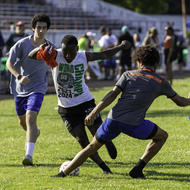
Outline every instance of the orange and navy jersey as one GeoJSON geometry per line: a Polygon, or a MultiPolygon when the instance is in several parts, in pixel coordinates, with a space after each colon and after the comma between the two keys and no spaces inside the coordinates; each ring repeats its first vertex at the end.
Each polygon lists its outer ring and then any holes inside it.
{"type": "Polygon", "coordinates": [[[166,36],[165,40],[164,41],[164,48],[167,49],[171,48],[170,42],[172,38],[171,36],[166,36]]]}
{"type": "Polygon", "coordinates": [[[108,118],[112,119],[128,124],[136,126],[140,124],[145,117],[147,109],[149,108],[152,103],[158,96],[163,95],[168,96],[166,97],[170,98],[176,95],[176,93],[172,88],[166,79],[165,79],[149,69],[142,69],[144,70],[140,70],[128,71],[124,73],[123,74],[116,84],[116,86],[117,86],[122,89],[122,93],[116,105],[113,107],[108,116],[108,118]]]}

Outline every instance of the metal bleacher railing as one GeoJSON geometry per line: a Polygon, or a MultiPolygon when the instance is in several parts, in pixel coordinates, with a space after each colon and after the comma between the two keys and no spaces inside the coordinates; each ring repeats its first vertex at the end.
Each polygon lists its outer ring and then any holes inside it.
{"type": "MultiPolygon", "coordinates": [[[[92,12],[88,12],[84,11],[80,8],[73,8],[69,7],[65,8],[58,8],[52,5],[47,4],[47,5],[28,4],[10,3],[0,3],[0,28],[4,30],[9,31],[10,30],[10,26],[15,24],[18,20],[24,21],[26,29],[31,29],[31,18],[37,13],[45,13],[51,17],[52,24],[50,29],[63,31],[69,31],[73,30],[77,31],[99,30],[100,26],[104,25],[113,29],[120,29],[122,25],[118,20],[111,19],[107,19],[102,16],[97,16],[92,12]]],[[[0,93],[7,93],[9,90],[9,79],[10,75],[5,66],[6,61],[2,59],[0,66],[0,93]]],[[[47,77],[50,85],[51,81],[52,83],[51,74],[49,71],[47,77]]]]}
{"type": "Polygon", "coordinates": [[[24,21],[25,23],[26,28],[30,28],[31,26],[30,21],[31,23],[31,17],[35,14],[41,12],[43,12],[47,14],[51,17],[53,29],[88,29],[86,30],[93,29],[98,29],[101,25],[105,25],[113,29],[117,29],[121,28],[122,24],[117,20],[108,20],[101,16],[97,16],[95,15],[91,12],[85,12],[81,10],[83,9],[69,8],[62,8],[52,7],[52,5],[46,5],[42,6],[38,5],[22,4],[16,4],[0,3],[0,24],[1,28],[8,29],[9,29],[10,24],[14,23],[20,20],[24,21]]]}

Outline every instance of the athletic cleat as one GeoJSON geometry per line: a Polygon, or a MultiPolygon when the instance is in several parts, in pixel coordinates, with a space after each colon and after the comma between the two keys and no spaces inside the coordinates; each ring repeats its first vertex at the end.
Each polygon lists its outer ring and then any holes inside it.
{"type": "Polygon", "coordinates": [[[61,172],[60,172],[56,175],[54,175],[50,176],[55,178],[56,177],[66,177],[66,176],[62,170],[61,172]]]}
{"type": "Polygon", "coordinates": [[[33,166],[32,156],[28,155],[26,155],[23,160],[22,163],[24,166],[33,166]]]}
{"type": "Polygon", "coordinates": [[[134,167],[129,173],[129,175],[133,178],[145,178],[144,174],[143,174],[142,170],[137,167],[134,167]]]}
{"type": "Polygon", "coordinates": [[[115,146],[112,141],[110,141],[105,144],[105,145],[109,155],[112,159],[116,159],[117,155],[117,150],[115,146]]]}

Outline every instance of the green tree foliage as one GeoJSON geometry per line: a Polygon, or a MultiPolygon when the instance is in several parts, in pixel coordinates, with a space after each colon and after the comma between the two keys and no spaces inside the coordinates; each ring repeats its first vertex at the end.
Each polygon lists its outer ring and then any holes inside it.
{"type": "MultiPolygon", "coordinates": [[[[181,14],[182,12],[181,4],[181,0],[176,1],[172,0],[167,0],[169,7],[168,12],[166,13],[171,14],[181,14]]],[[[190,0],[185,0],[186,13],[189,14],[190,14],[190,0]]]]}
{"type": "MultiPolygon", "coordinates": [[[[181,0],[141,0],[102,0],[102,1],[117,5],[139,13],[148,14],[181,14],[181,0]]],[[[185,2],[186,6],[186,13],[189,14],[190,14],[190,0],[186,0],[185,2]]]]}

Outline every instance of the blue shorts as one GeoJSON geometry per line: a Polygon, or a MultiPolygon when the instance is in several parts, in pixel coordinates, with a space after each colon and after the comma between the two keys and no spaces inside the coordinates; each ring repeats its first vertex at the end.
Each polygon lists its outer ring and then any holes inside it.
{"type": "Polygon", "coordinates": [[[112,120],[108,118],[106,118],[106,119],[98,129],[96,133],[96,138],[100,143],[104,143],[108,141],[110,141],[116,137],[121,133],[127,134],[128,135],[134,138],[146,140],[144,139],[150,139],[156,134],[158,126],[152,122],[148,120],[143,120],[141,124],[138,126],[127,125],[127,124],[119,122],[119,121],[112,120]]]}
{"type": "Polygon", "coordinates": [[[35,93],[33,94],[32,94],[26,97],[15,97],[15,103],[16,111],[18,116],[25,115],[26,111],[29,110],[37,112],[39,112],[40,109],[43,101],[44,95],[45,94],[39,93],[35,93]]]}
{"type": "Polygon", "coordinates": [[[104,62],[104,67],[107,68],[116,68],[116,61],[114,57],[110,57],[112,58],[105,59],[104,62]]]}

